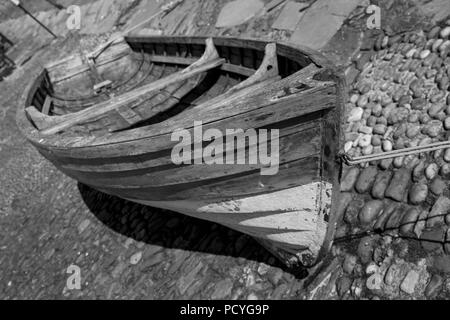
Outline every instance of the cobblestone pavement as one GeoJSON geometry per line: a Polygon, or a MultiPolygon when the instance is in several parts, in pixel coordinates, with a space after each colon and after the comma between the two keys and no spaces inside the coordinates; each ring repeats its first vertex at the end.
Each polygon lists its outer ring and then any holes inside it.
{"type": "MultiPolygon", "coordinates": [[[[404,298],[444,298],[450,289],[450,282],[447,278],[448,256],[442,254],[427,260],[427,252],[438,248],[393,235],[361,237],[357,234],[368,231],[358,224],[346,221],[340,231],[344,236],[355,235],[356,239],[342,238],[333,249],[329,264],[311,284],[312,292],[303,289],[305,272],[294,272],[285,269],[251,238],[218,225],[162,210],[145,207],[106,195],[75,182],[62,174],[40,156],[18,131],[14,121],[18,98],[31,76],[42,65],[72,52],[81,43],[85,48],[107,39],[106,35],[86,35],[81,37],[68,33],[68,38],[57,40],[33,53],[10,77],[0,83],[0,264],[0,299],[67,298],[206,299],[291,299],[304,298],[327,299],[404,298]],[[67,268],[73,264],[81,268],[82,290],[69,290],[66,285],[68,277],[67,268]]],[[[448,8],[448,3],[440,0],[411,2],[401,0],[381,2],[384,23],[382,31],[367,31],[365,9],[372,1],[355,1],[350,14],[321,31],[329,41],[319,49],[344,70],[353,93],[365,94],[359,91],[360,72],[367,68],[373,55],[383,47],[383,39],[414,30],[428,30],[448,8]]],[[[152,21],[139,32],[143,34],[210,34],[284,40],[291,38],[292,32],[270,29],[282,7],[256,17],[237,27],[215,28],[214,23],[225,0],[209,1],[192,0],[184,3],[161,20],[152,21]]],[[[353,202],[346,216],[371,217],[378,207],[370,193],[373,183],[370,172],[359,175],[359,170],[349,190],[354,195],[342,197],[353,202]],[[362,181],[353,189],[358,176],[362,181]]],[[[154,13],[157,7],[150,5],[151,1],[130,1],[109,23],[108,31],[129,26],[154,13]]],[[[25,43],[32,38],[37,45],[48,40],[34,32],[21,40],[25,43]]],[[[57,27],[65,20],[50,13],[43,13],[57,27]]],[[[104,20],[93,10],[90,22],[94,26],[104,20]]],[[[326,21],[334,12],[320,11],[321,20],[326,21]]],[[[429,238],[444,238],[440,230],[429,233],[429,238]]],[[[299,41],[311,41],[306,35],[298,37],[299,41]]],[[[15,21],[6,21],[12,31],[15,21]]],[[[115,2],[101,1],[107,5],[115,2]]]]}

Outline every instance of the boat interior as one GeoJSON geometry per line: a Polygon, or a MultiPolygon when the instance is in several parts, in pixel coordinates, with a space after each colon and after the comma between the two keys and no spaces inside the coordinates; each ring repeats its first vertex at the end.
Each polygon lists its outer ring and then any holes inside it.
{"type": "Polygon", "coordinates": [[[59,133],[101,135],[107,132],[117,132],[158,123],[177,115],[182,115],[207,102],[211,104],[230,96],[242,89],[263,82],[272,83],[293,74],[312,63],[307,54],[303,56],[285,46],[281,47],[273,43],[232,39],[191,38],[137,37],[129,37],[113,43],[96,57],[80,53],[46,67],[36,84],[26,109],[28,117],[40,133],[49,135],[59,133]]]}

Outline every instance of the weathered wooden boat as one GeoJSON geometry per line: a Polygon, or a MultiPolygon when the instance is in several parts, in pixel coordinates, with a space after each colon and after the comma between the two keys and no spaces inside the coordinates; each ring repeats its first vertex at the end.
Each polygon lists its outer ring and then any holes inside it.
{"type": "MultiPolygon", "coordinates": [[[[100,191],[143,204],[175,211],[221,224],[255,237],[270,250],[289,264],[313,265],[330,248],[336,224],[334,212],[339,191],[337,182],[339,171],[336,156],[339,148],[343,79],[323,56],[309,49],[286,44],[243,39],[191,37],[142,37],[128,36],[105,49],[95,60],[80,54],[49,65],[31,83],[24,95],[17,116],[18,126],[40,153],[67,175],[100,191]],[[279,129],[279,169],[275,175],[261,175],[263,164],[243,161],[238,164],[206,164],[199,153],[186,142],[193,163],[175,164],[172,156],[173,148],[181,142],[171,140],[173,131],[181,128],[194,135],[194,121],[201,121],[203,130],[217,129],[228,138],[226,129],[279,129]]],[[[228,152],[247,161],[255,150],[256,141],[247,139],[243,146],[223,141],[223,150],[217,149],[215,156],[222,157],[228,152]]],[[[203,142],[202,147],[207,147],[209,142],[203,142]]]]}

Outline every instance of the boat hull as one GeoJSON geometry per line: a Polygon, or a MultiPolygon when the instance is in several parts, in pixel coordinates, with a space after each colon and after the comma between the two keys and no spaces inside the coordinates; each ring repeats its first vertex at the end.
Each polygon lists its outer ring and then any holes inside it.
{"type": "MultiPolygon", "coordinates": [[[[227,84],[220,88],[214,87],[191,108],[166,120],[100,136],[90,135],[71,136],[63,134],[43,135],[23,110],[31,105],[45,104],[44,85],[52,80],[41,73],[24,94],[17,116],[18,126],[40,153],[64,173],[82,183],[106,193],[142,204],[174,211],[198,218],[218,223],[255,237],[287,264],[311,266],[318,262],[331,246],[337,219],[335,211],[339,192],[339,167],[336,161],[341,139],[341,113],[344,97],[344,80],[324,57],[308,49],[281,44],[277,46],[278,61],[283,79],[259,83],[229,96],[225,95],[226,101],[215,99],[213,92],[227,90],[227,84]],[[192,150],[190,155],[192,162],[181,165],[174,163],[172,151],[177,142],[172,139],[173,132],[182,128],[195,137],[195,121],[202,121],[203,129],[232,130],[279,130],[279,162],[276,173],[270,176],[261,173],[267,167],[260,163],[250,164],[249,157],[257,152],[250,140],[239,147],[224,141],[223,152],[231,150],[239,158],[239,152],[245,150],[242,163],[226,164],[207,164],[192,150]]],[[[219,45],[221,56],[229,65],[221,67],[217,83],[228,83],[230,79],[245,78],[241,71],[247,73],[258,64],[250,59],[255,56],[261,64],[266,42],[251,40],[218,38],[213,41],[219,45]],[[238,58],[243,49],[242,60],[238,58]],[[251,54],[244,53],[247,48],[251,54]]],[[[153,55],[160,44],[167,42],[166,48],[184,48],[189,45],[200,46],[202,38],[128,38],[130,44],[140,50],[150,47],[153,59],[165,59],[166,55],[153,55]]],[[[178,63],[180,54],[171,63],[178,63]]]]}

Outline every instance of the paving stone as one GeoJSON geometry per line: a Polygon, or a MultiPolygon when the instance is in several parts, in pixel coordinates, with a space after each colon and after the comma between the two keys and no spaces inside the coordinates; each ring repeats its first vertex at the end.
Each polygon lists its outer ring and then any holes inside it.
{"type": "Polygon", "coordinates": [[[278,17],[272,25],[272,29],[285,30],[294,31],[298,23],[301,19],[303,17],[304,11],[301,11],[309,4],[300,2],[288,1],[284,6],[281,12],[278,17]]]}
{"type": "Polygon", "coordinates": [[[228,28],[242,24],[246,22],[252,18],[259,13],[263,9],[264,5],[263,1],[257,0],[234,0],[234,1],[227,3],[222,9],[217,19],[216,24],[216,28],[228,28]]]}
{"type": "Polygon", "coordinates": [[[450,199],[446,197],[442,196],[437,199],[437,200],[433,206],[428,216],[427,222],[426,224],[428,228],[431,228],[439,225],[444,224],[444,219],[447,214],[450,213],[450,199]]]}
{"type": "Polygon", "coordinates": [[[441,228],[433,228],[435,229],[427,230],[423,231],[420,238],[422,247],[427,251],[431,253],[441,253],[443,250],[443,244],[445,237],[445,231],[441,228]]]}
{"type": "Polygon", "coordinates": [[[356,7],[363,2],[360,0],[318,0],[307,10],[290,39],[291,42],[309,47],[313,49],[320,49],[326,45],[340,28],[345,20],[356,7]]]}
{"type": "Polygon", "coordinates": [[[436,298],[436,297],[440,292],[442,290],[443,284],[443,279],[440,275],[436,274],[434,274],[431,279],[429,283],[426,288],[425,295],[428,298],[432,298],[430,299],[436,298]]]}
{"type": "Polygon", "coordinates": [[[378,171],[376,167],[374,166],[368,166],[370,167],[364,169],[359,176],[355,185],[355,188],[357,192],[361,193],[365,193],[370,191],[375,181],[378,171]]]}
{"type": "Polygon", "coordinates": [[[400,287],[402,291],[409,294],[413,294],[417,284],[418,284],[419,280],[419,273],[414,270],[410,270],[402,282],[400,287]]]}
{"type": "Polygon", "coordinates": [[[374,222],[378,217],[382,211],[384,206],[383,202],[380,200],[372,200],[367,202],[361,210],[359,214],[359,220],[361,224],[362,225],[366,226],[374,222]]]}
{"type": "Polygon", "coordinates": [[[358,178],[360,170],[356,167],[351,167],[346,173],[344,177],[341,182],[340,186],[341,192],[349,192],[353,191],[353,188],[358,178]]]}
{"type": "Polygon", "coordinates": [[[392,176],[392,172],[390,171],[380,171],[377,175],[371,193],[374,198],[379,199],[383,199],[385,196],[385,192],[388,186],[392,176]]]}
{"type": "Polygon", "coordinates": [[[402,168],[397,170],[394,175],[386,191],[385,196],[392,199],[400,202],[403,200],[411,179],[411,172],[406,169],[402,168]]]}

